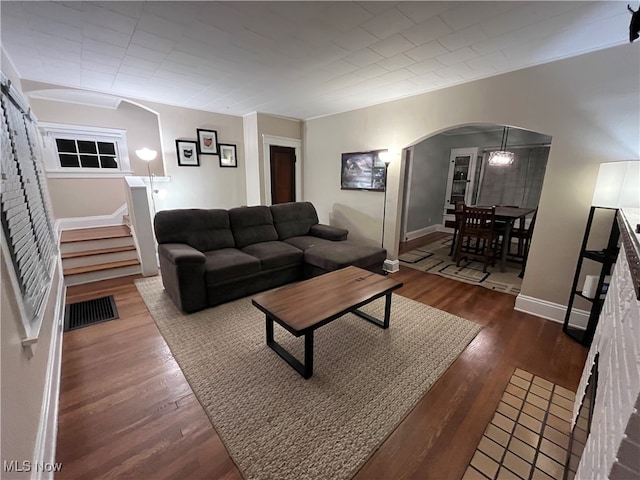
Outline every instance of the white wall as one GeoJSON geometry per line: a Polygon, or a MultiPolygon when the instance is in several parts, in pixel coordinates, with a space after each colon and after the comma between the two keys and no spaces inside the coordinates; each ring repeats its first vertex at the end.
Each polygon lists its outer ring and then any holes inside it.
{"type": "Polygon", "coordinates": [[[167,196],[163,203],[158,205],[158,209],[189,208],[229,208],[246,204],[246,194],[243,121],[242,117],[214,113],[165,105],[149,102],[140,102],[158,112],[161,135],[163,156],[165,160],[165,174],[171,178],[170,182],[162,185],[167,191],[167,196]],[[212,155],[200,155],[200,167],[192,167],[178,166],[175,139],[196,139],[196,128],[212,129],[217,131],[219,142],[237,145],[237,168],[220,168],[219,157],[212,155]]]}
{"type": "MultiPolygon", "coordinates": [[[[52,282],[51,293],[45,300],[44,317],[37,343],[33,347],[33,354],[31,358],[22,346],[19,324],[21,320],[16,295],[11,286],[5,261],[3,256],[1,264],[1,294],[0,301],[1,331],[1,367],[0,371],[2,396],[0,417],[1,425],[0,447],[1,455],[0,462],[18,460],[21,465],[23,461],[52,461],[55,448],[57,425],[57,406],[60,380],[59,363],[62,345],[62,328],[59,315],[61,306],[64,302],[64,291],[61,286],[62,278],[61,270],[57,265],[52,282]]],[[[0,478],[29,478],[30,474],[0,473],[0,478]]]]}
{"type": "Polygon", "coordinates": [[[406,221],[408,234],[435,225],[442,224],[442,220],[449,167],[450,143],[447,136],[437,135],[421,142],[414,146],[411,171],[411,183],[407,187],[410,192],[410,199],[408,207],[408,213],[406,221]]]}
{"type": "MultiPolygon", "coordinates": [[[[157,210],[175,208],[228,208],[246,204],[244,148],[242,117],[233,116],[128,99],[120,103],[117,110],[45,100],[32,99],[32,108],[40,121],[126,129],[130,161],[135,175],[147,176],[147,164],[136,157],[135,150],[146,146],[159,152],[158,158],[150,164],[151,174],[170,177],[170,182],[154,185],[167,191],[165,200],[156,198],[157,210]],[[176,139],[196,139],[196,128],[205,128],[217,130],[219,142],[237,144],[238,168],[220,168],[218,156],[200,155],[200,167],[185,167],[177,165],[176,139]]],[[[53,207],[57,218],[86,217],[111,214],[126,202],[122,179],[66,179],[49,179],[53,207]],[[77,198],[85,191],[94,191],[95,195],[83,197],[85,202],[78,202],[77,198]]],[[[24,82],[26,91],[65,87],[28,81],[24,82]]]]}
{"type": "MultiPolygon", "coordinates": [[[[157,114],[128,102],[121,102],[117,109],[106,108],[33,98],[29,102],[39,122],[45,122],[119,129],[126,130],[129,161],[134,175],[148,176],[147,163],[137,158],[134,151],[140,148],[147,147],[160,152],[158,158],[149,165],[151,173],[160,176],[164,175],[163,160],[157,114]]],[[[47,178],[54,214],[58,219],[111,215],[126,203],[122,178],[97,178],[47,178]]],[[[23,81],[25,93],[58,87],[53,85],[29,81],[23,81]]]]}
{"type": "MultiPolygon", "coordinates": [[[[306,123],[306,147],[304,184],[305,198],[317,206],[321,220],[351,229],[351,237],[376,244],[381,234],[383,193],[340,191],[340,156],[342,152],[390,148],[397,152],[389,171],[389,201],[398,201],[400,189],[400,150],[416,141],[454,126],[475,123],[506,124],[551,135],[553,139],[528,265],[522,288],[523,294],[535,298],[566,305],[600,162],[640,157],[638,134],[640,130],[640,60],[637,43],[587,54],[577,57],[477,81],[459,86],[350,112],[311,120],[306,123]]],[[[387,232],[399,232],[398,208],[387,208],[387,232]]],[[[398,236],[387,238],[386,247],[397,252],[398,236]]]]}

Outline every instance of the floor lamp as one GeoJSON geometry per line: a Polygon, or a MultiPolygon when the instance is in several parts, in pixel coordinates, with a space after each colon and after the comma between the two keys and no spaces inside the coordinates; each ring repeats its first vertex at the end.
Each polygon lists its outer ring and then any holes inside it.
{"type": "Polygon", "coordinates": [[[150,162],[154,160],[157,155],[157,151],[144,147],[144,148],[136,150],[136,154],[140,159],[145,161],[147,164],[148,175],[150,184],[152,204],[153,208],[153,213],[155,217],[156,212],[156,208],[155,204],[154,193],[158,193],[154,189],[153,180],[153,176],[150,171],[150,162]]]}

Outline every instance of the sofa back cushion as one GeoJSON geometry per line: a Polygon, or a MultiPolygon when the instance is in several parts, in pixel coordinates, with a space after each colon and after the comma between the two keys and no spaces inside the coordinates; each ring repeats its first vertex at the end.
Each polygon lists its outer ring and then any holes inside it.
{"type": "Polygon", "coordinates": [[[243,248],[249,245],[262,242],[278,240],[278,235],[273,223],[273,219],[270,208],[266,206],[253,206],[251,207],[245,207],[233,208],[228,211],[235,243],[237,248],[243,248]]]}
{"type": "Polygon", "coordinates": [[[235,241],[231,230],[228,210],[220,209],[177,209],[157,212],[154,221],[154,228],[158,244],[169,243],[184,243],[202,252],[235,247],[235,241]]]}
{"type": "Polygon", "coordinates": [[[308,202],[289,202],[270,206],[273,217],[275,227],[278,233],[278,239],[283,240],[293,237],[308,235],[310,228],[318,223],[317,213],[312,203],[308,202]]]}

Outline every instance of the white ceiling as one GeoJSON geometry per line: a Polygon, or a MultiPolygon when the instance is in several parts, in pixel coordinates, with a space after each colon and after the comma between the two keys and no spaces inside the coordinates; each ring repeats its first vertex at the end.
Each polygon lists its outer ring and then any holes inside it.
{"type": "Polygon", "coordinates": [[[624,1],[521,2],[517,1],[434,2],[426,1],[398,2],[303,1],[217,2],[158,1],[136,2],[1,2],[2,44],[21,78],[240,116],[255,111],[303,119],[354,109],[499,74],[628,42],[628,26],[631,18],[624,1]]]}

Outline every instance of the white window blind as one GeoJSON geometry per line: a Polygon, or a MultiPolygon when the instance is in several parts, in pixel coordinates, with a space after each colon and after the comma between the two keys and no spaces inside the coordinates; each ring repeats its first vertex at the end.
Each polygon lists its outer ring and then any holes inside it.
{"type": "Polygon", "coordinates": [[[49,197],[43,168],[41,143],[38,138],[38,130],[30,111],[23,103],[4,75],[2,75],[1,113],[0,117],[2,153],[1,163],[2,171],[2,187],[0,194],[2,232],[5,239],[21,295],[25,314],[27,318],[23,319],[28,332],[33,330],[31,326],[41,320],[45,297],[52,279],[52,273],[57,255],[57,244],[51,220],[49,197]]]}

